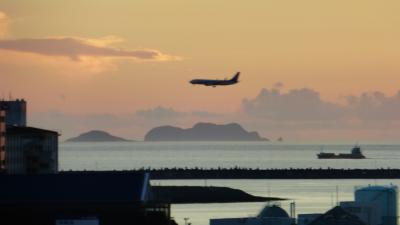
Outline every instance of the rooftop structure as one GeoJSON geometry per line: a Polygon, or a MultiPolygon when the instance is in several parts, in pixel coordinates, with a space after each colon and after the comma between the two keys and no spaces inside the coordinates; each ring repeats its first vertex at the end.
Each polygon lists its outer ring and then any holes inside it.
{"type": "Polygon", "coordinates": [[[25,126],[27,125],[26,112],[27,111],[26,102],[24,99],[17,99],[15,100],[0,100],[0,110],[4,110],[6,114],[5,119],[6,126],[25,126]]]}
{"type": "Polygon", "coordinates": [[[286,211],[280,207],[276,205],[271,206],[267,205],[261,211],[257,217],[235,218],[212,219],[210,219],[210,225],[291,225],[295,224],[295,218],[290,218],[286,211]]]}
{"type": "Polygon", "coordinates": [[[284,218],[289,218],[289,216],[287,212],[280,207],[276,205],[271,205],[273,206],[267,206],[262,209],[259,214],[258,217],[263,218],[267,217],[284,218]]]}
{"type": "Polygon", "coordinates": [[[336,206],[322,215],[318,217],[308,225],[367,225],[367,224],[363,222],[360,218],[348,212],[339,206],[336,206]]]}

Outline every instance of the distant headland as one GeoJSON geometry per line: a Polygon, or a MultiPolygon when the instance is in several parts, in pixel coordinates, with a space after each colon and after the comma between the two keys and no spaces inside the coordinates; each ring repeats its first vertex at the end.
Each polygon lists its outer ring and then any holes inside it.
{"type": "Polygon", "coordinates": [[[66,142],[129,142],[132,140],[129,140],[122,138],[114,136],[104,131],[97,130],[93,130],[88,132],[80,134],[79,136],[72,138],[66,140],[66,142]]]}
{"type": "Polygon", "coordinates": [[[249,132],[244,129],[237,123],[232,123],[223,125],[219,125],[211,123],[196,123],[192,128],[184,129],[178,127],[168,126],[162,126],[151,129],[145,136],[144,140],[147,141],[268,141],[268,139],[259,136],[258,132],[249,132]]]}

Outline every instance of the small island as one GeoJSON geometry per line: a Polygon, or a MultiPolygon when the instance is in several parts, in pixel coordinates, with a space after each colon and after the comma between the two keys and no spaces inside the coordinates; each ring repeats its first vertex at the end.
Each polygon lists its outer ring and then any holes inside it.
{"type": "Polygon", "coordinates": [[[223,125],[219,125],[211,123],[196,123],[192,128],[184,129],[178,127],[168,126],[162,126],[151,129],[145,136],[144,140],[147,141],[268,141],[268,139],[260,137],[260,135],[256,132],[249,132],[244,129],[237,123],[232,123],[223,125]]]}
{"type": "Polygon", "coordinates": [[[129,142],[132,140],[129,140],[122,138],[114,136],[104,131],[97,130],[93,130],[88,132],[80,134],[79,136],[72,138],[66,140],[66,142],[129,142]]]}

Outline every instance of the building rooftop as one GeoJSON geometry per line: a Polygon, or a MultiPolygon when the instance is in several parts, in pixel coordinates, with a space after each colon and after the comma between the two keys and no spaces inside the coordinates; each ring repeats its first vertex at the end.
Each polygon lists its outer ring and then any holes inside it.
{"type": "Polygon", "coordinates": [[[286,211],[279,207],[280,206],[273,205],[271,206],[265,206],[263,210],[259,213],[258,217],[266,217],[271,218],[269,217],[278,218],[289,218],[289,216],[286,211]]]}
{"type": "Polygon", "coordinates": [[[339,206],[336,206],[322,215],[318,217],[312,222],[308,225],[367,225],[362,221],[356,216],[349,213],[339,206]]]}
{"type": "Polygon", "coordinates": [[[368,191],[372,190],[377,191],[396,190],[397,190],[397,186],[392,185],[386,186],[379,186],[375,185],[373,186],[359,186],[355,188],[358,191],[368,191]]]}
{"type": "Polygon", "coordinates": [[[135,172],[63,172],[65,173],[38,175],[0,175],[0,193],[4,193],[0,199],[0,205],[12,203],[15,204],[30,204],[73,203],[123,203],[142,202],[146,200],[146,194],[148,186],[148,174],[135,172]]]}
{"type": "Polygon", "coordinates": [[[30,133],[28,134],[37,133],[53,133],[58,135],[58,132],[39,128],[31,127],[13,126],[7,128],[7,133],[14,134],[23,134],[30,133]]]}

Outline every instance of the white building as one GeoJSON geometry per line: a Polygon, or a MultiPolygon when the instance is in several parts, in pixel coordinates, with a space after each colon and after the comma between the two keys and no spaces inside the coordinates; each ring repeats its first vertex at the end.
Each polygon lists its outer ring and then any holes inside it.
{"type": "Polygon", "coordinates": [[[374,205],[374,210],[373,214],[377,215],[379,219],[378,224],[387,225],[397,225],[398,205],[398,198],[397,196],[398,190],[397,186],[389,185],[391,186],[369,186],[356,188],[355,193],[355,202],[370,205],[374,205]]]}

